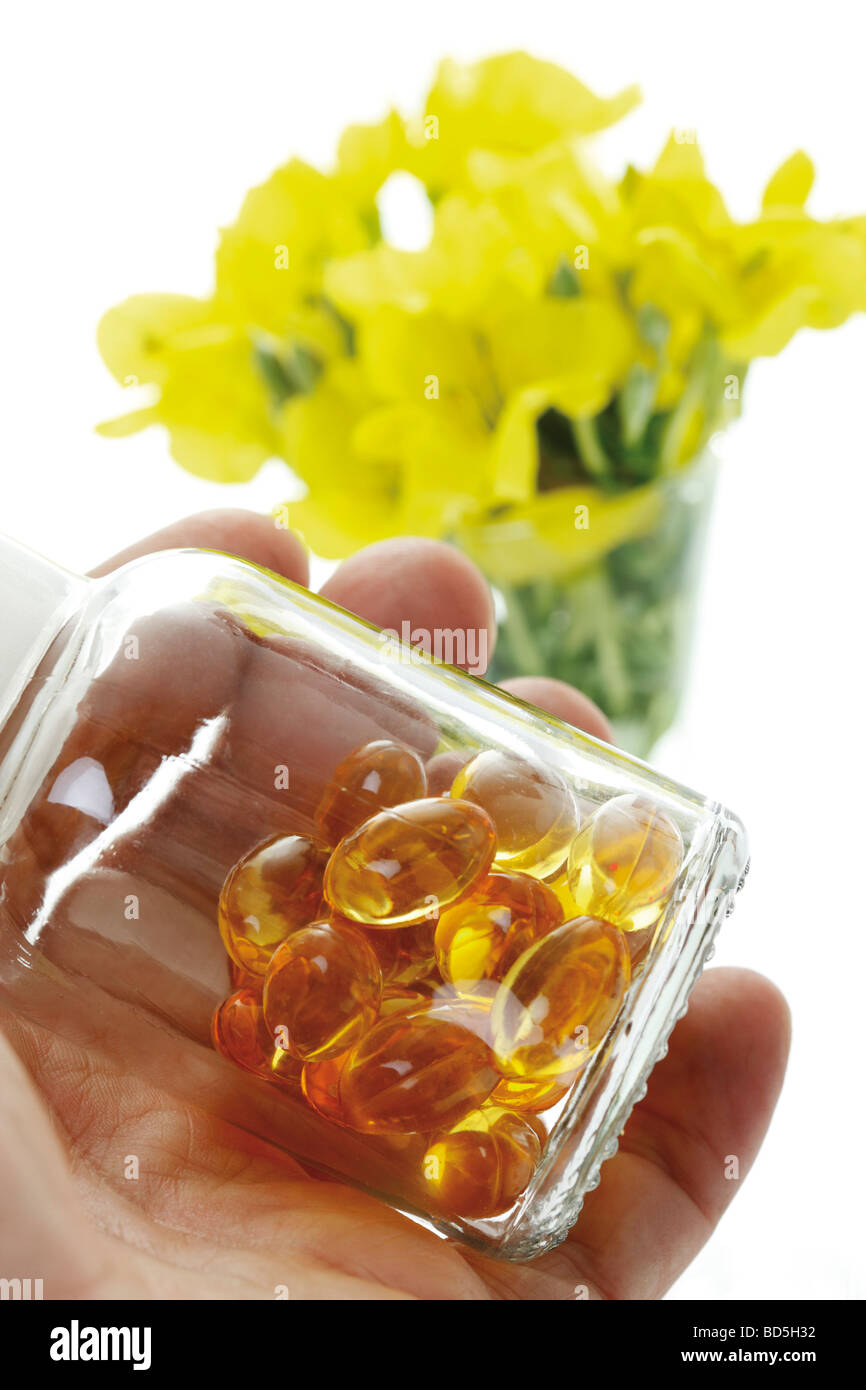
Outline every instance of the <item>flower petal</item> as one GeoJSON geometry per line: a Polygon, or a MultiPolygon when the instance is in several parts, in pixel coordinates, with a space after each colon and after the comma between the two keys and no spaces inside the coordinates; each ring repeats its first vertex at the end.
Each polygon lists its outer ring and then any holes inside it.
{"type": "Polygon", "coordinates": [[[768,182],[763,195],[762,206],[765,211],[780,206],[801,207],[805,204],[814,182],[815,170],[811,160],[804,151],[798,150],[782,163],[768,182]]]}

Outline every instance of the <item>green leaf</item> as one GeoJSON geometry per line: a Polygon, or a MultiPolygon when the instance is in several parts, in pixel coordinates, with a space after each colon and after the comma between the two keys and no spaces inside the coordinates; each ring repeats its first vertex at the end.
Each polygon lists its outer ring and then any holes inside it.
{"type": "Polygon", "coordinates": [[[309,394],[313,389],[322,369],[318,360],[305,348],[298,344],[290,345],[286,350],[281,350],[268,340],[260,337],[253,345],[253,362],[266,386],[272,407],[278,410],[288,399],[300,394],[309,394]]]}
{"type": "Polygon", "coordinates": [[[564,255],[559,260],[547,287],[547,292],[553,296],[566,298],[579,296],[581,292],[580,281],[576,270],[564,255]]]}

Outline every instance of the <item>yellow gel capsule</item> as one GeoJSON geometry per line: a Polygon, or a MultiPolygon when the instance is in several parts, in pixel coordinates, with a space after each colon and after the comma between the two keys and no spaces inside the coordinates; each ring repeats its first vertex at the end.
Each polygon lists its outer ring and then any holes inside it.
{"type": "Polygon", "coordinates": [[[496,865],[504,869],[521,871],[542,879],[552,874],[566,859],[569,845],[577,829],[579,817],[575,802],[564,781],[554,770],[496,750],[487,750],[474,757],[456,776],[450,793],[453,797],[473,803],[486,811],[494,824],[497,838],[496,865]]]}
{"type": "Polygon", "coordinates": [[[356,922],[381,928],[398,927],[432,918],[438,910],[471,891],[474,884],[488,873],[495,849],[495,833],[489,817],[479,807],[448,798],[425,798],[377,813],[341,842],[330,857],[323,881],[326,900],[338,912],[356,922]]]}
{"type": "Polygon", "coordinates": [[[377,740],[357,749],[339,764],[323,796],[315,815],[317,829],[324,842],[332,846],[380,810],[425,796],[427,784],[425,768],[417,754],[402,745],[386,740],[377,740]]]}
{"type": "Polygon", "coordinates": [[[237,967],[249,974],[263,976],[275,950],[292,932],[320,917],[323,903],[322,886],[328,851],[302,836],[280,836],[257,847],[234,867],[226,879],[219,901],[218,917],[220,933],[229,955],[237,967]]]}
{"type": "MultiPolygon", "coordinates": [[[[644,927],[630,921],[615,923],[625,934],[626,944],[630,957],[632,979],[646,960],[655,937],[655,921],[644,927]]],[[[569,885],[568,875],[564,872],[547,885],[555,895],[562,909],[565,920],[584,915],[577,903],[569,885]]],[[[654,919],[658,917],[660,905],[649,910],[654,919]]],[[[645,908],[640,916],[648,913],[645,908]]]]}
{"type": "Polygon", "coordinates": [[[563,911],[557,897],[547,885],[523,873],[493,872],[470,896],[444,910],[440,916],[435,933],[436,960],[443,980],[455,983],[502,977],[516,960],[531,944],[563,921],[563,911]]]}
{"type": "Polygon", "coordinates": [[[573,1077],[605,1036],[620,1009],[630,980],[629,956],[622,933],[605,921],[585,916],[566,923],[544,937],[519,958],[500,986],[492,1008],[493,1045],[498,1065],[507,1077],[537,1080],[573,1077]]]}
{"type": "Polygon", "coordinates": [[[294,933],[274,954],[267,974],[263,996],[265,1021],[277,1044],[301,1060],[323,1060],[348,1050],[374,1022],[382,993],[382,976],[376,956],[362,936],[351,928],[336,927],[327,922],[317,922],[294,933]]]}
{"type": "Polygon", "coordinates": [[[418,1013],[397,1013],[377,1023],[353,1050],[341,1077],[340,1094],[345,1121],[357,1131],[372,1133],[428,1132],[450,1127],[484,1102],[499,1079],[490,1050],[484,1041],[451,1019],[437,1017],[426,1010],[418,1013]]]}
{"type": "Polygon", "coordinates": [[[611,799],[597,810],[574,839],[569,857],[568,887],[579,912],[602,917],[626,930],[641,930],[657,919],[680,870],[683,859],[683,840],[677,825],[657,804],[643,795],[629,794],[611,799]]]}
{"type": "Polygon", "coordinates": [[[567,868],[567,864],[562,872],[548,881],[547,885],[558,899],[563,913],[563,920],[569,920],[578,916],[583,915],[575,899],[570,887],[567,868]]]}
{"type": "Polygon", "coordinates": [[[428,1148],[423,1159],[423,1177],[432,1202],[441,1210],[453,1216],[475,1218],[492,1216],[508,1210],[527,1187],[541,1154],[541,1145],[537,1132],[522,1116],[499,1109],[488,1113],[486,1107],[472,1113],[450,1132],[438,1136],[428,1148]]]}
{"type": "Polygon", "coordinates": [[[498,1084],[491,1095],[489,1104],[511,1110],[538,1113],[550,1108],[563,1099],[571,1088],[574,1078],[570,1076],[564,1081],[559,1079],[536,1081],[517,1080],[511,1077],[503,1078],[498,1084]]]}

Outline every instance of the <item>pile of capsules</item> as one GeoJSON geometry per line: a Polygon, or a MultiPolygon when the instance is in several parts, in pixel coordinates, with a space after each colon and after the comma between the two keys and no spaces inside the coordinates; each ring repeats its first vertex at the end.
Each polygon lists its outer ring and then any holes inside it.
{"type": "Polygon", "coordinates": [[[468,757],[441,753],[427,766],[404,745],[382,740],[359,748],[339,764],[316,812],[316,838],[283,835],[257,847],[233,868],[220,895],[219,922],[236,988],[216,1009],[212,1032],[216,1050],[244,1068],[291,1090],[327,1120],[404,1151],[433,1210],[468,1220],[506,1212],[526,1189],[548,1134],[540,1115],[561,1102],[614,1023],[683,862],[683,842],[675,822],[645,795],[619,795],[584,813],[557,771],[495,749],[468,757]]]}

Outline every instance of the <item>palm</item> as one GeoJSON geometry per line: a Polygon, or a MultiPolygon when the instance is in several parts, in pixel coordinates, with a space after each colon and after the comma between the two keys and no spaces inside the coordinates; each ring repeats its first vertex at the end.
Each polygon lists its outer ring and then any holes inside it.
{"type": "MultiPolygon", "coordinates": [[[[568,1242],[530,1265],[507,1265],[459,1248],[340,1183],[311,1177],[281,1151],[177,1098],[170,1088],[138,1079],[115,1048],[101,1044],[98,1030],[74,1043],[7,1013],[2,1026],[60,1127],[59,1140],[11,1052],[0,1054],[0,1097],[10,1119],[0,1140],[0,1191],[4,1265],[46,1269],[48,1296],[287,1297],[658,1297],[699,1249],[738,1184],[725,1178],[726,1158],[735,1155],[744,1176],[761,1141],[782,1077],[787,1047],[787,1014],[774,987],[749,973],[717,970],[704,978],[620,1144],[568,1242]],[[27,1134],[26,1157],[15,1135],[27,1134]]],[[[423,626],[477,627],[491,619],[485,594],[438,551],[404,546],[392,556],[386,589],[376,568],[359,558],[331,580],[330,597],[386,626],[399,628],[403,617],[423,626]]],[[[250,519],[222,517],[190,522],[161,542],[221,546],[302,580],[298,556],[288,539],[250,519]]],[[[540,681],[520,692],[597,733],[604,733],[597,714],[573,692],[540,681]]]]}

